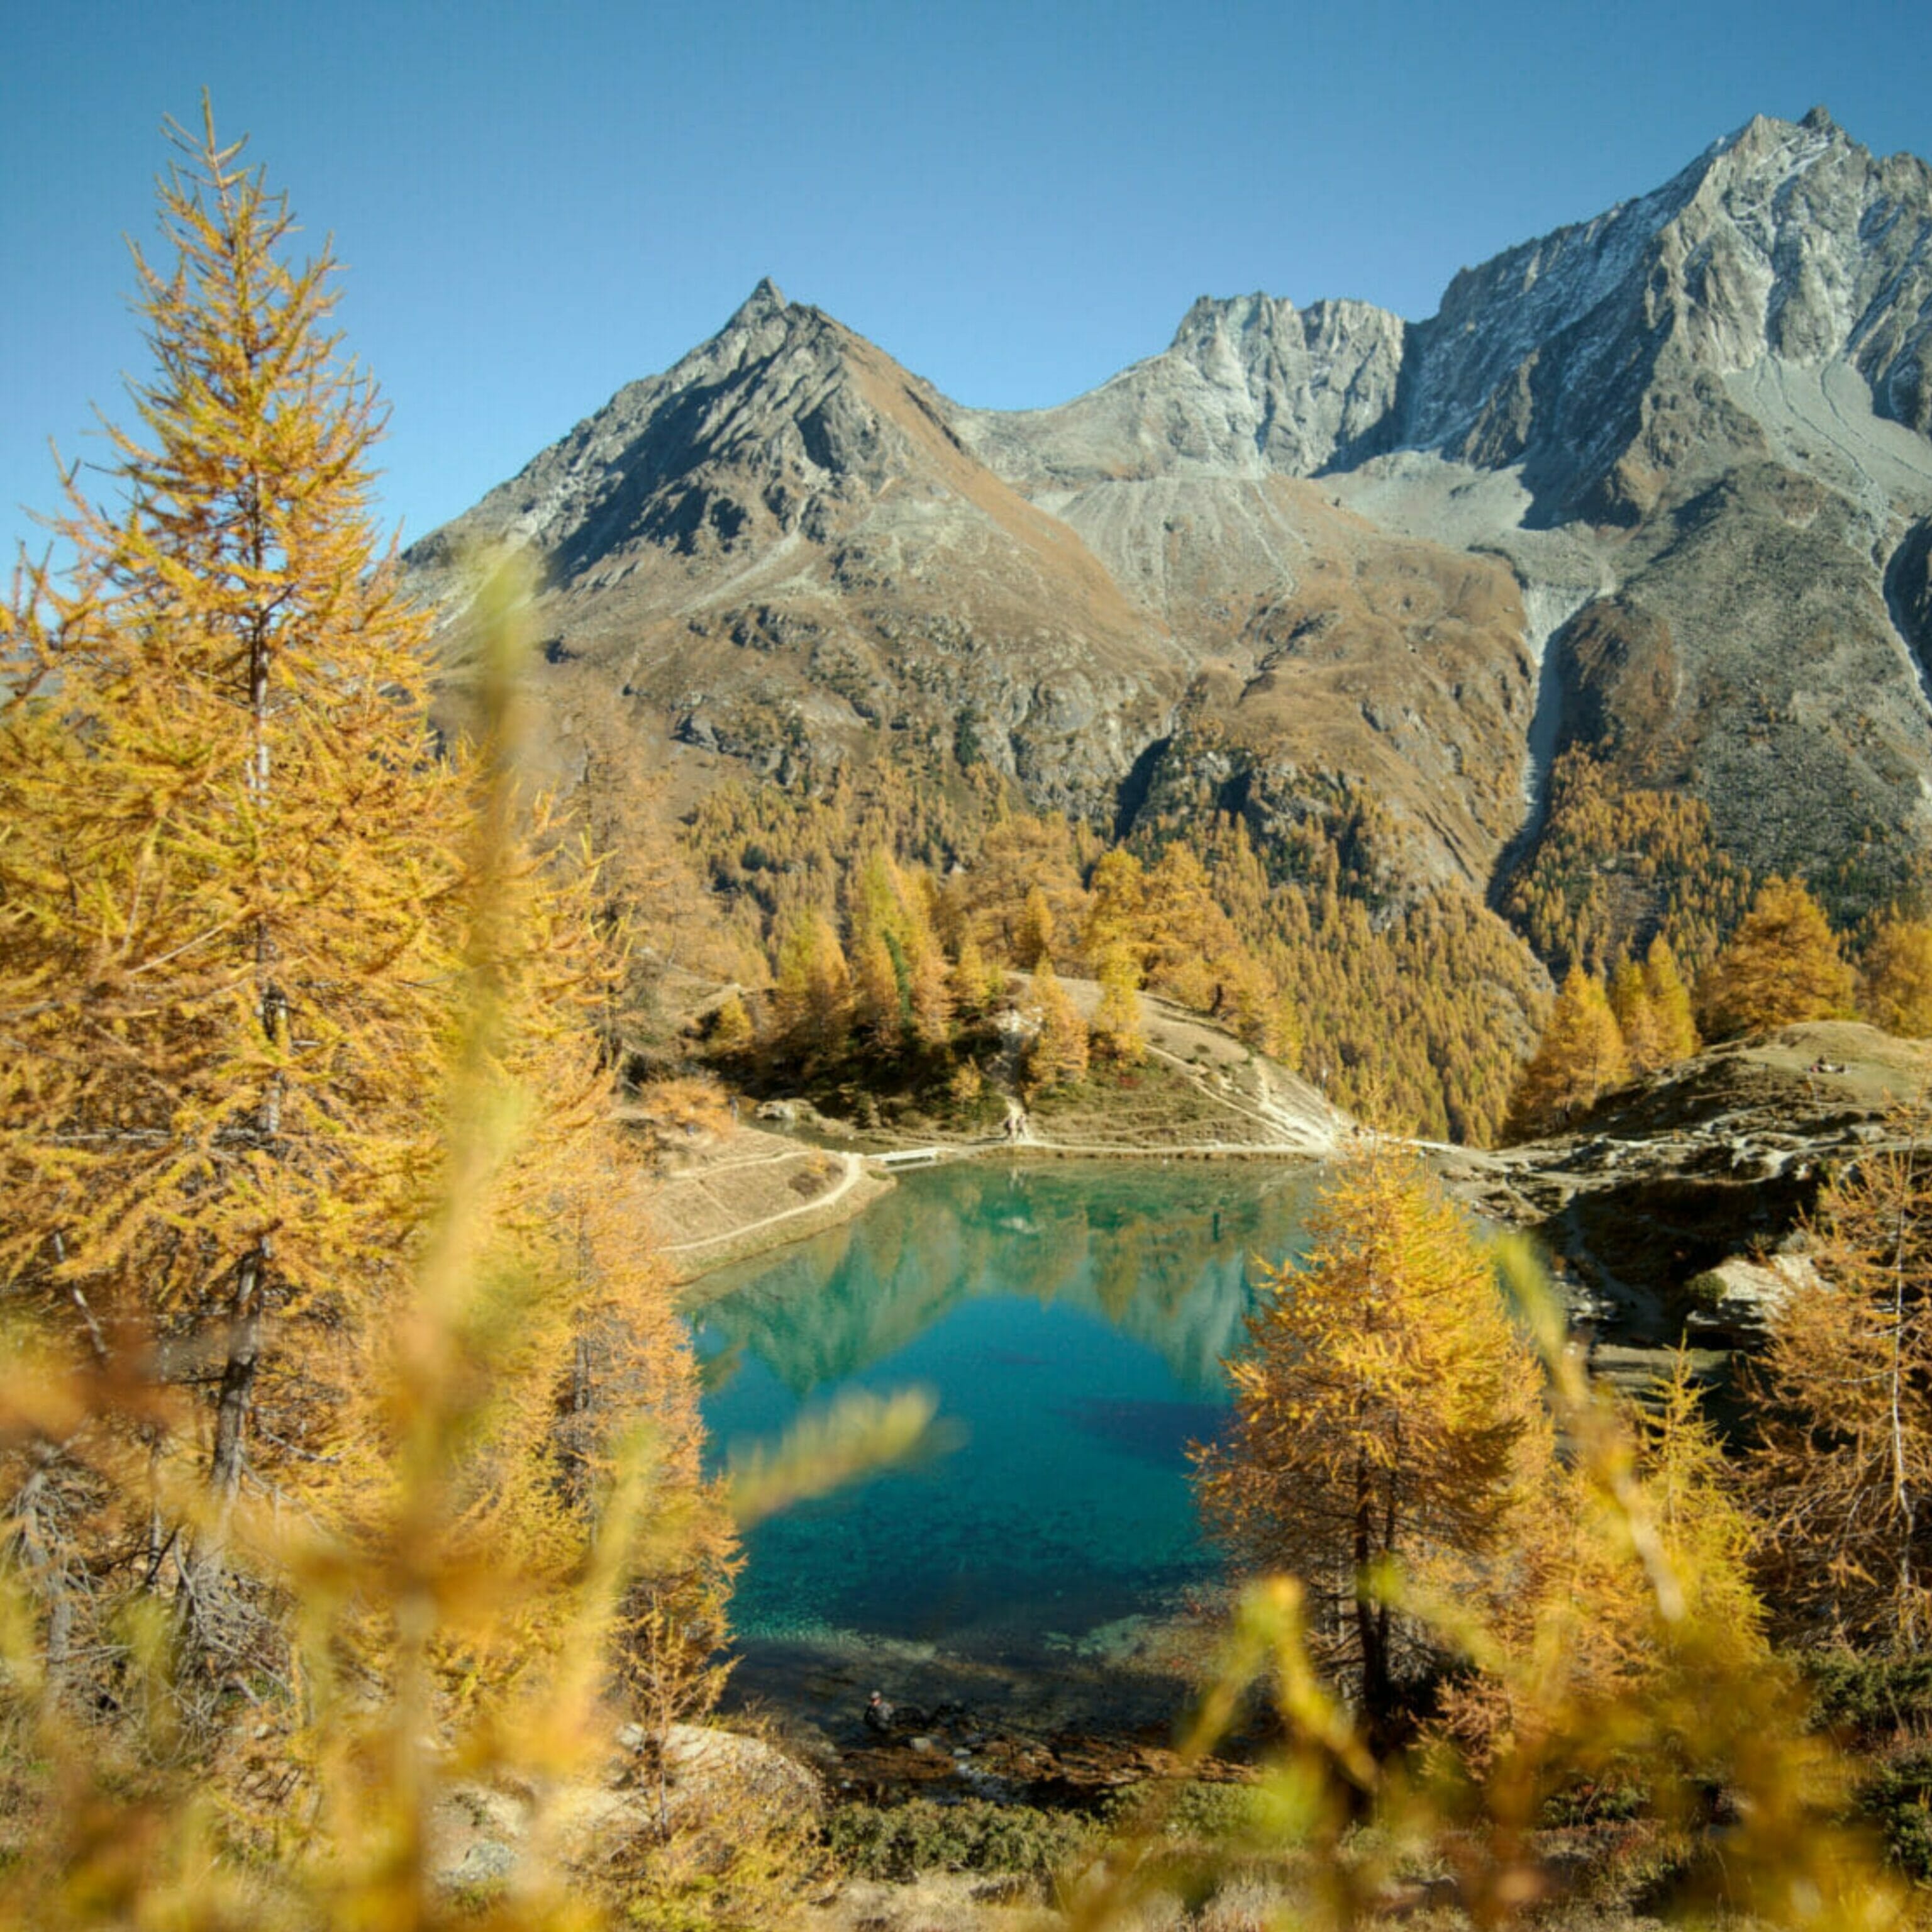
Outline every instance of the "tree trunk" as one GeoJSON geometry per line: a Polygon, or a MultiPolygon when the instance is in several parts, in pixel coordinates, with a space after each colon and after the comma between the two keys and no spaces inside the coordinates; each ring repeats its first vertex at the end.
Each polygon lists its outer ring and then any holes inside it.
{"type": "Polygon", "coordinates": [[[72,1646],[75,1608],[69,1580],[46,1520],[45,1507],[51,1471],[62,1450],[52,1442],[42,1442],[35,1451],[35,1467],[15,1500],[11,1513],[20,1557],[46,1608],[46,1633],[43,1652],[43,1697],[48,1702],[57,1700],[64,1688],[72,1646]]]}
{"type": "Polygon", "coordinates": [[[1372,1476],[1365,1452],[1358,1452],[1356,1470],[1356,1504],[1354,1516],[1354,1611],[1361,1661],[1364,1712],[1372,1740],[1380,1735],[1388,1713],[1390,1694],[1386,1615],[1370,1602],[1367,1580],[1372,1560],[1374,1501],[1372,1476]]]}
{"type": "Polygon", "coordinates": [[[236,1264],[235,1288],[230,1306],[228,1345],[218,1399],[208,1479],[208,1513],[194,1538],[192,1550],[182,1570],[181,1621],[197,1631],[204,1646],[212,1639],[214,1614],[226,1571],[225,1555],[233,1510],[245,1462],[246,1426],[252,1403],[260,1348],[267,1246],[262,1240],[236,1264]]]}

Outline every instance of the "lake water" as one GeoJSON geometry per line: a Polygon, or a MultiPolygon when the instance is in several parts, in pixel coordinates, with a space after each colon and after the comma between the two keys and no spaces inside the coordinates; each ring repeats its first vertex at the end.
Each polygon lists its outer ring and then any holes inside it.
{"type": "Polygon", "coordinates": [[[1169,1615],[1216,1570],[1191,1508],[1186,1445],[1214,1436],[1226,1414],[1220,1360],[1240,1343],[1256,1253],[1274,1261],[1300,1251],[1312,1170],[1259,1164],[1012,1164],[973,1162],[912,1173],[855,1222],[710,1278],[699,1338],[712,1454],[778,1436],[796,1418],[849,1389],[931,1390],[949,1448],[916,1468],[892,1471],[763,1525],[751,1535],[732,1613],[741,1648],[754,1663],[763,1654],[946,1658],[957,1664],[1033,1671],[1120,1648],[1121,1634],[1169,1615]]]}

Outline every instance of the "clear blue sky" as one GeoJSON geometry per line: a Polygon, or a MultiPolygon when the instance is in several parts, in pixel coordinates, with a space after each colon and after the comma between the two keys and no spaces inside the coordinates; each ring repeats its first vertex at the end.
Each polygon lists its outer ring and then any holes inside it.
{"type": "Polygon", "coordinates": [[[548,4],[0,0],[0,508],[10,548],[55,496],[46,439],[86,455],[91,404],[124,416],[121,373],[142,368],[122,236],[149,237],[164,115],[192,121],[202,86],[316,236],[331,232],[346,266],[340,320],[392,406],[383,503],[412,537],[462,509],[630,380],[662,368],[716,328],[762,275],[838,316],[962,402],[1012,407],[1063,400],[1164,344],[1192,297],[1262,289],[1297,300],[1354,295],[1424,317],[1457,266],[1653,187],[1758,110],[1794,118],[1820,100],[1866,146],[1932,155],[1932,6],[1924,0],[1594,0],[1592,4],[1332,0],[1321,7],[1175,0],[1054,5],[554,0],[548,4]]]}

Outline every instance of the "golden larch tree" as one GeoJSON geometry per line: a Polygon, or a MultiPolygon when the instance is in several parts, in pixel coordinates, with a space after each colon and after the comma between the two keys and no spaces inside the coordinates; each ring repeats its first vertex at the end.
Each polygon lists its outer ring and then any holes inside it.
{"type": "Polygon", "coordinates": [[[1463,1216],[1445,1201],[1414,1156],[1380,1144],[1343,1168],[1317,1203],[1306,1261],[1264,1272],[1262,1306],[1248,1321],[1246,1348],[1227,1363],[1235,1418],[1225,1442],[1197,1453],[1196,1493],[1209,1528],[1244,1574],[1285,1573],[1298,1578],[1318,1611],[1313,1635],[1324,1660],[1357,1693],[1372,1728],[1388,1720],[1406,1666],[1418,1663],[1424,1633],[1392,1602],[1384,1573],[1392,1568],[1427,1589],[1493,1610],[1519,1582],[1517,1558],[1547,1481],[1554,1443],[1538,1359],[1513,1327],[1490,1260],[1463,1216]]]}
{"type": "Polygon", "coordinates": [[[808,1064],[836,1060],[846,1048],[852,1023],[852,976],[836,929],[822,913],[807,910],[793,921],[780,942],[770,1003],[775,1045],[808,1064]]]}
{"type": "MultiPolygon", "coordinates": [[[[0,1482],[9,1501],[4,1692],[10,1726],[30,1678],[46,1690],[37,1748],[55,1769],[45,1844],[8,1873],[0,1918],[50,1924],[153,1916],[215,1924],[214,1880],[176,1882],[170,1859],[205,1874],[201,1780],[236,1838],[272,1830],[285,1867],[253,1904],[277,1920],[310,1883],[330,1923],[428,1923],[425,1823],[451,1764],[553,1776],[615,1673],[648,1708],[701,1706],[733,1554],[728,1526],[700,1476],[694,1368],[666,1284],[636,1240],[599,1030],[620,965],[598,927],[596,874],[518,774],[508,626],[478,660],[477,742],[442,756],[427,724],[428,632],[375,554],[365,499],[376,400],[326,334],[329,264],[284,267],[289,217],[209,124],[161,190],[172,267],[139,266],[158,377],[136,394],[141,433],[115,433],[124,501],[111,512],[73,499],[69,576],[32,575],[7,610],[0,708],[0,999],[10,1049],[0,1061],[0,1264],[8,1333],[0,1387],[0,1482]],[[248,1807],[262,1771],[309,1788],[298,1840],[248,1807]],[[116,1787],[134,1703],[169,1753],[116,1787]],[[103,1694],[62,1706],[76,1652],[103,1694]],[[74,1709],[106,1717],[74,1750],[74,1709]],[[153,1598],[167,1591],[176,1613],[161,1641],[153,1598]],[[648,1642],[668,1620],[680,1648],[648,1642]]],[[[560,1922],[534,1900],[524,1922],[560,1922]]]]}
{"type": "Polygon", "coordinates": [[[1558,1129],[1574,1114],[1588,1108],[1603,1093],[1628,1079],[1630,1070],[1623,1041],[1601,982],[1574,963],[1561,987],[1537,1051],[1522,1070],[1512,1097],[1505,1135],[1516,1139],[1558,1129]]]}
{"type": "Polygon", "coordinates": [[[427,722],[428,630],[377,549],[368,496],[379,404],[329,332],[333,266],[326,252],[300,269],[281,259],[293,226],[284,202],[214,138],[211,122],[160,186],[166,263],[135,255],[141,315],[158,373],[134,392],[136,426],[109,429],[122,502],[96,507],[70,486],[70,573],[30,575],[7,612],[0,735],[0,993],[10,1040],[0,1081],[0,1268],[13,1294],[66,1326],[70,1347],[106,1372],[158,1382],[173,1399],[128,1434],[98,1427],[76,1453],[145,1463],[150,1578],[175,1577],[184,1618],[210,1638],[227,1518],[247,1466],[297,1496],[310,1489],[340,1392],[343,1340],[394,1291],[440,1124],[430,1104],[448,1034],[472,788],[460,759],[438,759],[427,722]],[[168,1498],[192,1441],[209,1502],[189,1521],[168,1498]]]}
{"type": "Polygon", "coordinates": [[[1662,932],[1654,936],[1646,952],[1643,966],[1644,986],[1660,1034],[1664,1064],[1675,1064],[1696,1053],[1700,1045],[1689,992],[1682,979],[1675,953],[1662,932]]]}
{"type": "Polygon", "coordinates": [[[1651,997],[1642,964],[1626,955],[1616,962],[1610,975],[1608,989],[1610,1001],[1633,1073],[1640,1075],[1652,1072],[1666,1064],[1669,1058],[1664,1025],[1651,997]]]}
{"type": "Polygon", "coordinates": [[[1094,1051],[1124,1066],[1137,1065],[1145,1058],[1146,1047],[1139,997],[1140,973],[1132,951],[1123,944],[1111,944],[1100,956],[1097,976],[1101,993],[1090,1024],[1090,1041],[1094,1051]]]}
{"type": "Polygon", "coordinates": [[[1932,1642],[1932,1151],[1923,1117],[1899,1121],[1903,1148],[1872,1154],[1820,1196],[1813,1274],[1795,1284],[1771,1316],[1769,1340],[1754,1385],[1762,1445],[1750,1467],[1773,1528],[1764,1558],[1772,1596],[1808,1634],[1921,1651],[1932,1642]]]}
{"type": "Polygon", "coordinates": [[[1881,922],[1868,950],[1864,963],[1863,1005],[1874,1022],[1886,1030],[1904,1038],[1932,1037],[1932,923],[1895,917],[1881,922]]]}
{"type": "Polygon", "coordinates": [[[1039,1028],[1027,1054],[1026,1076],[1028,1086],[1035,1090],[1078,1082],[1087,1072],[1089,1059],[1088,1028],[1060,981],[1049,957],[1041,961],[1033,976],[1032,996],[1039,1010],[1039,1028]]]}
{"type": "Polygon", "coordinates": [[[1709,1040],[1726,1039],[1807,1021],[1846,1016],[1851,1012],[1854,978],[1822,909],[1799,881],[1773,878],[1760,887],[1744,917],[1697,986],[1696,1001],[1700,1030],[1709,1040]]]}

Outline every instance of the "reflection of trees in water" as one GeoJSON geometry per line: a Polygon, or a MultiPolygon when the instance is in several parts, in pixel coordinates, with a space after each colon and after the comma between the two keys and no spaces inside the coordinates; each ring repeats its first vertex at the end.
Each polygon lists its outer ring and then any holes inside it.
{"type": "Polygon", "coordinates": [[[727,1349],[748,1352],[760,1359],[795,1396],[848,1378],[915,1340],[968,1293],[961,1268],[962,1232],[956,1214],[916,1204],[902,1187],[839,1230],[836,1243],[819,1238],[784,1251],[750,1282],[705,1310],[706,1327],[725,1338],[727,1349]]]}
{"type": "Polygon", "coordinates": [[[855,1376],[908,1344],[966,1298],[1004,1292],[1094,1316],[1159,1354],[1190,1389],[1219,1390],[1220,1359],[1236,1348],[1249,1303],[1246,1259],[1256,1250],[1276,1261],[1297,1246],[1311,1176],[1294,1173],[1108,1168],[1004,1168],[980,1163],[910,1178],[855,1222],[775,1257],[747,1283],[706,1310],[706,1322],[732,1351],[755,1354],[795,1395],[855,1376]]]}

